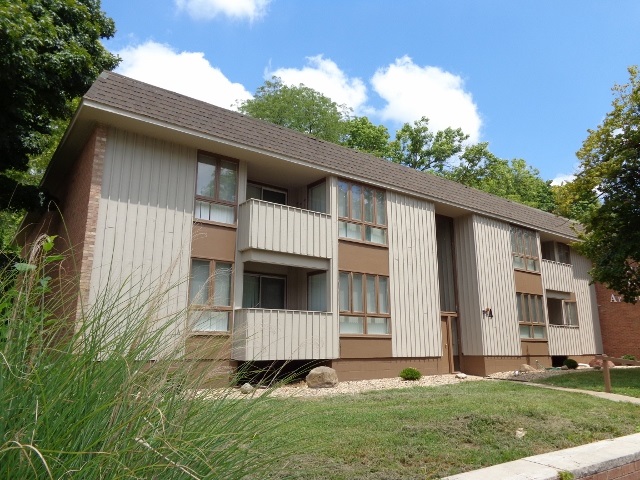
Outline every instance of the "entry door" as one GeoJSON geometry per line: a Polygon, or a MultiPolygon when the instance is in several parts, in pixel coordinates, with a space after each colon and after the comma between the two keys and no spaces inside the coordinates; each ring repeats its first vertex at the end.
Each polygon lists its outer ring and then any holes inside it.
{"type": "Polygon", "coordinates": [[[441,318],[441,322],[443,349],[443,358],[448,364],[450,374],[459,370],[460,368],[459,347],[458,341],[457,318],[456,316],[443,315],[441,318]]]}

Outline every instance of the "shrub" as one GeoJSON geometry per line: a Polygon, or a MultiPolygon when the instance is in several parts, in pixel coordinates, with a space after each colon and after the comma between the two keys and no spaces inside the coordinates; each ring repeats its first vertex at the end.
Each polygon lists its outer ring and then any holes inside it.
{"type": "Polygon", "coordinates": [[[418,380],[420,379],[422,375],[417,369],[413,368],[404,368],[399,374],[400,377],[404,380],[408,380],[413,381],[418,380]]]}
{"type": "Polygon", "coordinates": [[[570,358],[566,358],[568,359],[564,360],[563,364],[570,369],[577,369],[578,365],[578,362],[575,360],[570,358]]]}
{"type": "Polygon", "coordinates": [[[0,442],[0,478],[70,478],[80,472],[83,478],[160,478],[164,479],[263,478],[267,467],[283,455],[270,455],[271,449],[261,439],[283,419],[272,419],[268,396],[235,400],[231,388],[216,390],[214,395],[204,395],[197,390],[200,380],[196,363],[181,358],[184,338],[175,336],[175,325],[185,325],[185,311],[167,317],[171,287],[152,292],[129,279],[120,288],[100,296],[75,326],[55,313],[65,300],[53,286],[60,255],[53,255],[53,238],[42,236],[30,258],[0,271],[0,442]],[[267,455],[257,456],[251,452],[266,449],[267,455]],[[165,322],[158,329],[156,321],[159,317],[165,322]]]}
{"type": "Polygon", "coordinates": [[[624,355],[620,358],[627,360],[636,361],[636,357],[635,356],[630,354],[625,354],[627,355],[624,355]]]}

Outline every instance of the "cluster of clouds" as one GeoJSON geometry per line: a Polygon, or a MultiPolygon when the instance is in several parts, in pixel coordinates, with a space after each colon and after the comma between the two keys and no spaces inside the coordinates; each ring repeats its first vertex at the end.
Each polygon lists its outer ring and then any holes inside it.
{"type": "MultiPolygon", "coordinates": [[[[472,143],[480,140],[482,120],[472,96],[465,88],[463,78],[436,66],[418,65],[408,56],[403,56],[376,70],[366,81],[357,77],[351,77],[332,60],[321,55],[306,57],[304,66],[264,70],[265,80],[277,75],[287,85],[303,84],[320,92],[338,104],[352,109],[354,115],[367,115],[373,122],[397,125],[417,120],[424,116],[428,117],[432,128],[438,131],[447,127],[460,128],[469,136],[472,143]]],[[[226,108],[232,108],[236,102],[252,98],[252,94],[241,84],[232,81],[201,52],[178,51],[169,45],[151,41],[129,46],[115,53],[123,59],[117,71],[122,74],[226,108]]],[[[175,0],[178,9],[197,19],[208,19],[220,16],[253,22],[265,16],[270,0],[175,0]]]]}

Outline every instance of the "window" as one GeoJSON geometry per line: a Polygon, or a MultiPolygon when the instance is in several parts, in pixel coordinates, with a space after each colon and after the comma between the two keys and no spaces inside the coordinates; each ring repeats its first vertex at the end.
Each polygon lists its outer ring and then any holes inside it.
{"type": "Polygon", "coordinates": [[[308,191],[308,210],[314,211],[322,213],[326,213],[326,181],[322,181],[319,183],[309,186],[308,191]]]}
{"type": "Polygon", "coordinates": [[[230,224],[235,224],[235,212],[237,200],[238,166],[236,162],[213,155],[199,152],[198,157],[194,216],[199,219],[221,223],[230,224]]]}
{"type": "Polygon", "coordinates": [[[547,298],[547,304],[549,315],[549,325],[568,326],[578,326],[577,305],[575,301],[570,301],[553,298],[547,298]]]}
{"type": "Polygon", "coordinates": [[[566,244],[558,242],[548,241],[550,242],[542,242],[542,257],[543,259],[557,262],[570,265],[571,263],[570,247],[566,244]]]}
{"type": "Polygon", "coordinates": [[[269,202],[283,205],[287,204],[287,191],[252,183],[247,183],[247,200],[253,198],[269,202]]]}
{"type": "Polygon", "coordinates": [[[338,184],[338,199],[339,237],[358,240],[379,244],[387,244],[387,228],[385,192],[365,186],[340,180],[338,184]]]}
{"type": "Polygon", "coordinates": [[[526,294],[522,293],[516,293],[517,309],[520,333],[520,338],[542,339],[546,339],[545,324],[545,317],[543,307],[543,297],[539,295],[526,294]]]}
{"type": "Polygon", "coordinates": [[[197,331],[229,331],[230,323],[231,304],[232,264],[210,260],[192,259],[189,292],[190,312],[189,316],[192,330],[197,331]]]}
{"type": "Polygon", "coordinates": [[[310,311],[327,311],[327,272],[320,272],[318,273],[309,274],[307,278],[307,309],[310,311]]]}
{"type": "Polygon", "coordinates": [[[539,272],[539,258],[536,232],[511,225],[511,240],[513,260],[513,264],[514,268],[534,272],[539,272]]]}
{"type": "Polygon", "coordinates": [[[284,309],[286,302],[286,277],[246,273],[245,272],[243,280],[243,291],[242,308],[284,309]]]}
{"type": "Polygon", "coordinates": [[[390,335],[389,279],[385,276],[346,272],[340,272],[339,283],[340,334],[390,335]]]}

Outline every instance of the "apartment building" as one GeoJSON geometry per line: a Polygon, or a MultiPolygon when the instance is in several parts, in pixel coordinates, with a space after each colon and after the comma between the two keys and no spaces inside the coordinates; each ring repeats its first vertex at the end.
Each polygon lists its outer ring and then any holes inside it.
{"type": "Polygon", "coordinates": [[[392,377],[405,367],[417,367],[424,375],[460,371],[479,375],[518,368],[523,363],[549,365],[568,356],[584,361],[603,351],[595,293],[588,274],[590,263],[568,246],[576,237],[569,220],[233,112],[113,73],[103,73],[85,95],[44,177],[43,185],[56,196],[65,227],[55,213],[27,215],[30,239],[39,230],[60,234],[75,253],[68,269],[79,275],[79,301],[68,307],[72,316],[93,304],[100,293],[125,281],[141,286],[160,280],[174,286],[164,305],[165,318],[178,311],[189,311],[166,342],[184,341],[188,352],[209,343],[210,349],[197,349],[204,366],[218,356],[233,367],[239,362],[312,361],[335,367],[341,380],[392,377]]]}

